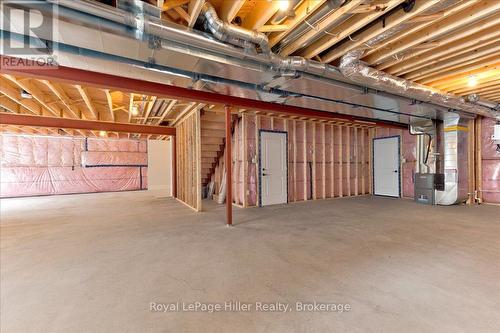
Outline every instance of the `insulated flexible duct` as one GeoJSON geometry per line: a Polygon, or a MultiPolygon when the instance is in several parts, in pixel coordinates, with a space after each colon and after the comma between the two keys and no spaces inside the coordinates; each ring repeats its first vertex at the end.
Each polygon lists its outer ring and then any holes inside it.
{"type": "MultiPolygon", "coordinates": [[[[241,28],[221,21],[209,3],[204,6],[204,16],[207,21],[211,22],[208,26],[214,36],[228,42],[232,42],[239,47],[252,43],[259,46],[261,54],[244,54],[243,58],[269,64],[275,70],[283,75],[290,75],[289,71],[298,71],[329,79],[338,79],[343,76],[362,85],[371,85],[377,88],[394,94],[476,114],[500,119],[500,112],[486,107],[466,102],[463,98],[451,94],[447,94],[407,80],[393,76],[365,65],[360,60],[364,51],[351,51],[341,59],[340,70],[333,66],[300,57],[281,57],[271,52],[268,45],[267,36],[261,33],[246,30],[241,28]]],[[[188,52],[191,45],[201,49],[226,55],[242,58],[242,53],[238,49],[211,39],[188,28],[184,27],[149,16],[137,15],[92,1],[86,0],[46,0],[49,2],[127,26],[147,34],[169,41],[178,42],[186,46],[188,52]]],[[[377,36],[367,43],[381,42],[384,38],[377,36]]]]}

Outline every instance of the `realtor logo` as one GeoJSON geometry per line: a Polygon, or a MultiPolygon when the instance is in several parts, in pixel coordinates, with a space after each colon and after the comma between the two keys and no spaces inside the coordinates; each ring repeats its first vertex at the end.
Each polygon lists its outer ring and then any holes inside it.
{"type": "Polygon", "coordinates": [[[57,5],[51,3],[29,0],[0,0],[1,20],[0,24],[1,30],[0,53],[4,56],[10,57],[2,57],[1,67],[15,66],[17,69],[21,66],[35,66],[43,68],[53,68],[58,65],[54,55],[54,47],[53,40],[55,32],[57,31],[56,21],[57,13],[57,5]]]}

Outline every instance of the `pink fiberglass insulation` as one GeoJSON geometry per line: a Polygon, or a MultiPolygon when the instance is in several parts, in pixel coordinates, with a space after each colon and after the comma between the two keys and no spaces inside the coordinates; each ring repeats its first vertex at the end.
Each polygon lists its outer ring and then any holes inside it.
{"type": "Polygon", "coordinates": [[[102,165],[125,166],[143,166],[147,165],[147,153],[139,152],[119,152],[113,151],[109,152],[83,151],[82,154],[82,162],[83,166],[98,166],[102,165]]]}
{"type": "Polygon", "coordinates": [[[34,136],[6,134],[1,134],[0,139],[1,167],[0,172],[0,197],[9,197],[79,193],[134,190],[147,189],[147,166],[138,167],[147,164],[146,141],[102,139],[93,138],[34,136]],[[92,167],[85,167],[82,163],[82,155],[86,160],[91,159],[92,167]],[[84,150],[91,148],[92,152],[84,150]]]}
{"type": "Polygon", "coordinates": [[[491,203],[500,203],[500,153],[497,149],[497,145],[493,142],[492,138],[494,129],[495,121],[494,119],[487,118],[483,118],[481,126],[481,132],[482,137],[481,140],[482,166],[482,197],[484,202],[491,203]]]}

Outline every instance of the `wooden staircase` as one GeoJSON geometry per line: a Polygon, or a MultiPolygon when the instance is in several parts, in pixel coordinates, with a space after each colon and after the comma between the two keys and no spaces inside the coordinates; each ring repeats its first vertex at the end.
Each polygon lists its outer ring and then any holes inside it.
{"type": "Polygon", "coordinates": [[[214,171],[219,159],[224,154],[225,138],[225,117],[223,113],[204,111],[201,115],[201,142],[202,184],[205,185],[209,183],[211,175],[214,171]]]}

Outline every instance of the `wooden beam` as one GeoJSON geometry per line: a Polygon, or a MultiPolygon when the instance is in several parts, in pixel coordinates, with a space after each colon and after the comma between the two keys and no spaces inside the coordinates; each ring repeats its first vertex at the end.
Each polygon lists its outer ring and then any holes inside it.
{"type": "Polygon", "coordinates": [[[20,96],[20,92],[11,86],[7,83],[6,83],[4,79],[0,79],[0,92],[10,99],[12,101],[18,104],[27,110],[35,115],[42,115],[43,111],[40,105],[31,100],[27,99],[22,99],[20,96]]]}
{"type": "Polygon", "coordinates": [[[47,80],[40,80],[40,83],[41,82],[47,86],[52,92],[61,102],[65,107],[72,117],[76,118],[80,118],[78,110],[74,109],[73,105],[71,100],[67,95],[60,84],[56,83],[53,83],[47,80]]]}
{"type": "Polygon", "coordinates": [[[392,0],[386,4],[389,6],[384,11],[355,15],[331,29],[325,32],[325,35],[312,43],[298,54],[307,58],[311,58],[317,55],[331,47],[345,38],[349,37],[352,34],[361,29],[385,13],[391,10],[405,0],[392,0]]]}
{"type": "Polygon", "coordinates": [[[458,14],[450,16],[421,30],[417,33],[406,37],[362,59],[371,65],[377,65],[398,54],[424,42],[444,35],[469,24],[473,23],[490,15],[500,9],[500,1],[494,0],[484,0],[478,3],[475,0],[465,1],[462,5],[456,6],[463,9],[458,14]]]}
{"type": "Polygon", "coordinates": [[[142,121],[143,125],[144,124],[146,123],[148,119],[152,109],[157,99],[157,96],[151,96],[150,95],[149,100],[146,105],[146,109],[145,111],[144,118],[142,121]]]}
{"type": "Polygon", "coordinates": [[[104,91],[106,96],[108,108],[111,120],[114,122],[115,121],[115,117],[113,107],[113,103],[112,96],[109,89],[105,89],[104,91]]]}
{"type": "Polygon", "coordinates": [[[27,126],[43,127],[69,129],[94,130],[98,131],[119,132],[145,134],[170,135],[175,135],[175,128],[162,126],[142,125],[125,123],[121,123],[79,119],[37,116],[26,115],[5,113],[0,113],[0,124],[5,124],[27,126]]]}
{"type": "Polygon", "coordinates": [[[218,13],[220,17],[224,22],[228,22],[231,23],[236,16],[239,11],[244,4],[246,0],[223,0],[219,10],[218,13]]]}
{"type": "Polygon", "coordinates": [[[97,120],[99,119],[99,115],[87,93],[85,88],[80,85],[74,85],[74,86],[78,91],[82,98],[87,108],[90,112],[92,114],[93,118],[97,120]]]}
{"type": "Polygon", "coordinates": [[[468,77],[471,75],[476,75],[478,78],[478,82],[483,82],[490,81],[499,77],[500,75],[500,62],[497,65],[489,67],[486,69],[481,68],[479,69],[473,70],[446,78],[446,79],[433,82],[430,84],[428,84],[441,90],[447,91],[459,87],[464,87],[468,86],[468,77]]]}
{"type": "Polygon", "coordinates": [[[188,11],[189,17],[188,26],[192,28],[195,24],[198,18],[205,0],[191,0],[188,5],[188,11]]]}
{"type": "Polygon", "coordinates": [[[173,7],[174,11],[187,23],[189,24],[189,23],[191,19],[190,15],[181,7],[173,7]]]}
{"type": "Polygon", "coordinates": [[[277,24],[275,25],[266,25],[262,26],[257,30],[260,32],[266,33],[273,32],[278,32],[285,31],[290,28],[289,27],[289,26],[282,24],[277,24]]]}
{"type": "Polygon", "coordinates": [[[293,158],[293,199],[294,203],[298,199],[297,194],[297,139],[296,141],[297,133],[296,121],[294,118],[292,121],[293,134],[292,138],[293,158]]]}
{"type": "Polygon", "coordinates": [[[334,174],[335,168],[334,147],[334,125],[330,123],[330,175],[331,181],[330,185],[331,187],[330,191],[331,191],[330,197],[333,198],[335,197],[335,172],[334,174]]]}
{"type": "Polygon", "coordinates": [[[481,72],[487,71],[496,68],[500,65],[498,55],[493,55],[482,61],[478,63],[460,66],[455,68],[444,71],[428,76],[421,80],[416,81],[423,84],[428,84],[433,85],[433,81],[434,82],[438,80],[445,79],[451,76],[459,75],[463,75],[467,76],[471,71],[477,70],[481,72]]]}
{"type": "Polygon", "coordinates": [[[364,46],[366,42],[377,36],[390,30],[397,26],[414,18],[424,12],[431,7],[436,5],[440,1],[436,0],[429,0],[425,1],[417,1],[412,11],[406,13],[402,8],[393,14],[389,15],[382,20],[377,21],[375,24],[363,30],[355,35],[354,39],[348,40],[332,50],[322,57],[322,60],[327,63],[331,62],[336,59],[341,57],[346,53],[350,51],[364,46]]]}
{"type": "Polygon", "coordinates": [[[163,112],[162,116],[160,118],[157,123],[157,125],[159,125],[166,119],[167,119],[170,114],[172,110],[175,106],[177,102],[177,100],[171,100],[163,112]]]}
{"type": "Polygon", "coordinates": [[[326,29],[337,21],[341,19],[344,15],[348,13],[354,8],[360,5],[365,1],[362,0],[353,0],[334,11],[323,20],[317,24],[316,29],[310,29],[300,37],[285,47],[280,51],[280,55],[285,56],[289,55],[294,52],[308,44],[310,40],[314,40],[318,35],[323,34],[326,29]]]}
{"type": "Polygon", "coordinates": [[[186,4],[190,2],[190,0],[165,0],[163,4],[162,10],[165,11],[167,11],[176,7],[178,7],[186,4]]]}
{"type": "Polygon", "coordinates": [[[19,87],[20,89],[24,90],[30,94],[31,94],[34,99],[45,109],[51,113],[55,116],[60,116],[60,113],[47,104],[44,99],[42,92],[32,84],[29,84],[24,81],[18,80],[12,75],[7,74],[3,74],[2,76],[19,87]]]}
{"type": "Polygon", "coordinates": [[[338,186],[339,190],[338,195],[339,193],[339,197],[343,197],[343,151],[342,147],[343,143],[342,130],[343,127],[341,125],[337,125],[338,131],[338,146],[339,166],[338,170],[339,176],[339,182],[338,186]]]}
{"type": "Polygon", "coordinates": [[[324,4],[327,0],[310,0],[306,1],[302,1],[299,5],[295,10],[295,16],[286,18],[282,23],[285,25],[290,26],[288,30],[278,33],[271,33],[269,37],[269,44],[271,47],[275,45],[285,37],[312,14],[324,4]]]}
{"type": "Polygon", "coordinates": [[[254,30],[258,30],[262,26],[278,11],[279,7],[279,1],[270,1],[272,2],[264,1],[257,1],[255,7],[251,12],[247,14],[242,23],[242,27],[247,29],[254,30]]]}
{"type": "Polygon", "coordinates": [[[482,29],[463,38],[453,41],[449,41],[448,38],[438,40],[441,46],[427,51],[420,50],[409,54],[405,54],[404,60],[392,66],[385,68],[384,71],[394,75],[402,75],[415,70],[419,69],[436,62],[445,60],[464,53],[472,48],[478,47],[490,42],[498,40],[500,37],[500,24],[486,29],[482,29]]]}

